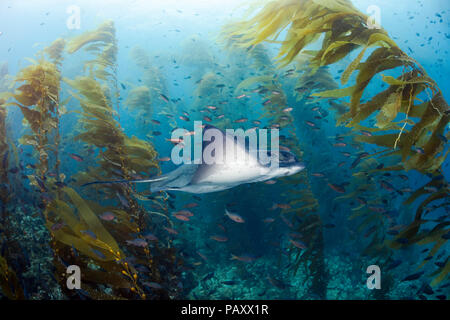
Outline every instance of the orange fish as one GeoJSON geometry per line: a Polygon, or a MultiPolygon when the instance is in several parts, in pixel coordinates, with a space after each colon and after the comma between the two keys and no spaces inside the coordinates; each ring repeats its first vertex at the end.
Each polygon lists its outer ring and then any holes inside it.
{"type": "Polygon", "coordinates": [[[163,94],[160,94],[160,96],[166,103],[170,101],[169,100],[168,97],[163,94]]]}
{"type": "Polygon", "coordinates": [[[226,208],[225,211],[225,215],[226,215],[232,220],[238,223],[243,223],[246,221],[239,215],[234,213],[230,213],[226,208]]]}
{"type": "Polygon", "coordinates": [[[251,255],[247,255],[237,256],[232,254],[230,260],[237,260],[243,262],[253,262],[257,258],[251,255]]]}
{"type": "Polygon", "coordinates": [[[168,227],[162,227],[171,234],[176,234],[174,235],[178,234],[178,232],[172,228],[168,227]]]}
{"type": "Polygon", "coordinates": [[[277,207],[283,209],[289,209],[292,207],[288,204],[277,204],[277,207]]]}
{"type": "Polygon", "coordinates": [[[166,141],[173,142],[171,143],[178,144],[183,142],[183,139],[178,139],[180,138],[174,139],[167,139],[166,137],[166,141]]]}
{"type": "Polygon", "coordinates": [[[345,147],[346,145],[346,143],[341,142],[333,144],[334,147],[345,147]]]}
{"type": "Polygon", "coordinates": [[[274,210],[278,208],[283,209],[289,209],[292,207],[288,204],[280,204],[274,203],[271,209],[272,210],[274,210]]]}
{"type": "Polygon", "coordinates": [[[137,239],[130,240],[126,240],[126,242],[127,244],[139,247],[146,247],[148,244],[145,240],[140,238],[135,238],[137,239]]]}
{"type": "Polygon", "coordinates": [[[143,285],[153,289],[161,289],[163,288],[160,284],[153,282],[143,282],[143,285]]]}
{"type": "Polygon", "coordinates": [[[284,151],[291,152],[290,148],[280,145],[279,148],[280,150],[284,151]]]}
{"type": "Polygon", "coordinates": [[[298,240],[296,240],[291,239],[288,241],[296,247],[300,249],[307,249],[307,246],[302,242],[298,240]]]}
{"type": "Polygon", "coordinates": [[[103,214],[99,216],[100,218],[101,219],[105,221],[113,221],[115,219],[115,215],[113,213],[109,212],[104,212],[103,214]]]}
{"type": "Polygon", "coordinates": [[[321,173],[312,173],[313,176],[318,177],[324,177],[325,175],[321,173]]]}
{"type": "Polygon", "coordinates": [[[69,156],[73,159],[79,162],[83,162],[84,159],[80,156],[76,154],[72,153],[70,153],[69,156]]]}
{"type": "Polygon", "coordinates": [[[345,193],[345,191],[344,187],[340,186],[330,183],[328,183],[328,186],[335,191],[339,193],[345,193]]]}
{"type": "Polygon", "coordinates": [[[224,236],[216,235],[212,236],[211,235],[210,239],[220,242],[224,242],[228,241],[228,238],[224,236]]]}
{"type": "Polygon", "coordinates": [[[191,217],[195,215],[190,211],[188,210],[179,210],[181,211],[174,212],[173,215],[182,215],[187,217],[191,217]]]}
{"type": "Polygon", "coordinates": [[[281,218],[286,225],[290,228],[293,228],[294,226],[285,216],[281,214],[281,216],[280,214],[281,218]]]}
{"type": "Polygon", "coordinates": [[[303,235],[297,232],[291,232],[289,235],[290,238],[296,238],[298,239],[303,237],[303,235]]]}
{"type": "Polygon", "coordinates": [[[186,215],[176,214],[172,214],[172,216],[181,221],[190,221],[189,217],[185,216],[186,215]]]}

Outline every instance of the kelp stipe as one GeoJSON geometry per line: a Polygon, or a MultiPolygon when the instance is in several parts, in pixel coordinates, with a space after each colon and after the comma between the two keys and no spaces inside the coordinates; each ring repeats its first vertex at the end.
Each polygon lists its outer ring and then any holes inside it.
{"type": "MultiPolygon", "coordinates": [[[[349,144],[354,148],[361,151],[355,155],[355,159],[352,163],[350,168],[354,171],[347,190],[354,190],[344,195],[336,197],[331,205],[326,206],[325,212],[331,211],[342,202],[347,202],[352,199],[357,199],[358,203],[355,207],[351,208],[351,213],[348,218],[349,221],[357,221],[356,227],[359,234],[368,239],[368,245],[362,251],[362,260],[371,259],[378,265],[385,265],[392,257],[392,251],[385,242],[384,233],[390,229],[390,219],[382,212],[375,212],[381,205],[394,206],[393,201],[385,198],[382,194],[375,193],[379,184],[383,182],[384,177],[382,172],[372,172],[380,163],[366,155],[361,142],[356,141],[350,129],[344,129],[345,131],[335,136],[335,142],[341,141],[345,136],[349,144]],[[369,197],[365,196],[368,192],[372,192],[369,197]]],[[[297,100],[305,105],[301,111],[303,117],[308,117],[310,108],[321,115],[327,114],[317,98],[310,99],[314,93],[325,91],[334,90],[338,88],[337,84],[330,75],[328,66],[321,67],[313,73],[307,59],[308,55],[301,55],[296,59],[297,69],[301,74],[294,89],[297,100]]],[[[343,115],[348,107],[336,99],[330,98],[327,102],[335,112],[335,116],[343,115]]],[[[320,164],[320,159],[314,159],[310,165],[320,164]]],[[[323,130],[314,127],[318,133],[324,135],[323,130]]],[[[379,291],[378,296],[383,297],[379,291]]],[[[384,294],[389,291],[383,290],[384,294]]],[[[333,149],[328,152],[333,153],[333,149]]],[[[315,152],[310,152],[313,156],[315,152]]],[[[384,159],[387,164],[388,159],[384,159]]]]}
{"type": "MultiPolygon", "coordinates": [[[[339,122],[357,130],[372,130],[359,126],[360,122],[376,114],[377,125],[376,132],[393,130],[397,132],[380,135],[356,135],[356,141],[370,143],[387,149],[383,152],[398,157],[397,164],[382,170],[409,170],[414,169],[434,177],[431,183],[440,186],[430,193],[430,188],[422,187],[405,204],[409,204],[420,195],[429,194],[427,199],[420,204],[413,223],[397,236],[390,244],[394,249],[417,243],[435,242],[435,253],[447,240],[436,234],[448,232],[448,225],[438,225],[436,230],[419,235],[419,230],[424,221],[423,216],[424,206],[434,201],[448,197],[448,182],[440,182],[441,166],[449,151],[445,151],[445,142],[441,137],[449,121],[449,108],[439,88],[418,63],[401,50],[383,29],[367,28],[368,16],[361,13],[347,0],[281,0],[268,2],[261,11],[246,21],[229,25],[224,32],[226,36],[234,39],[243,47],[253,46],[265,41],[282,43],[277,57],[282,66],[287,65],[310,44],[320,39],[323,47],[316,51],[308,51],[313,57],[309,60],[313,69],[332,64],[341,60],[357,49],[361,49],[357,57],[350,63],[342,74],[341,83],[346,85],[354,71],[359,70],[355,85],[342,89],[337,89],[313,95],[324,98],[335,98],[350,97],[349,109],[340,117],[339,122]],[[396,78],[383,74],[383,81],[390,86],[364,104],[360,101],[368,85],[378,73],[402,68],[401,74],[396,78]],[[281,41],[277,39],[282,30],[287,29],[286,38],[281,41]],[[394,122],[399,114],[404,114],[404,119],[399,123],[394,122]],[[402,237],[409,239],[408,243],[401,243],[402,237]],[[365,52],[370,53],[367,59],[363,62],[365,52]],[[420,120],[411,122],[413,117],[420,120]],[[423,102],[415,105],[416,100],[423,102]]],[[[437,284],[448,275],[449,268],[448,263],[438,270],[433,284],[437,284]]]]}

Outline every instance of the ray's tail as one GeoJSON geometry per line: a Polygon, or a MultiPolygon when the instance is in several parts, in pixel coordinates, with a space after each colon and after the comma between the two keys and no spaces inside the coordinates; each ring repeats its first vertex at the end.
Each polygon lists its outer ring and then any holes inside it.
{"type": "Polygon", "coordinates": [[[167,179],[167,177],[166,176],[162,176],[157,178],[152,179],[148,179],[128,180],[124,180],[104,181],[95,181],[84,184],[80,187],[85,187],[90,185],[101,184],[109,184],[128,183],[149,183],[161,181],[167,179]]]}

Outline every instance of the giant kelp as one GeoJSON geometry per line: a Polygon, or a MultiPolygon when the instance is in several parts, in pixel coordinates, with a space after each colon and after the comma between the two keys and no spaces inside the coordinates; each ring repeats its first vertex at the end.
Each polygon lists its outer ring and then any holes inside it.
{"type": "Polygon", "coordinates": [[[118,87],[116,58],[118,49],[117,44],[117,40],[115,36],[115,27],[113,21],[109,20],[103,23],[96,29],[85,33],[76,37],[69,42],[67,47],[67,51],[69,54],[73,54],[82,48],[91,54],[93,59],[84,62],[84,70],[88,70],[89,75],[104,81],[110,81],[114,89],[114,95],[117,111],[119,108],[119,100],[120,96],[118,87]]]}
{"type": "MultiPolygon", "coordinates": [[[[295,60],[296,68],[299,75],[296,81],[294,89],[297,102],[298,101],[306,101],[311,98],[312,94],[320,92],[338,89],[338,85],[332,77],[327,66],[321,67],[314,72],[312,72],[308,59],[312,57],[305,54],[300,54],[295,60]]],[[[338,100],[339,99],[330,98],[327,102],[334,111],[337,118],[343,115],[347,109],[346,105],[338,100]]]]}
{"type": "MultiPolygon", "coordinates": [[[[317,51],[309,50],[311,67],[315,70],[322,66],[334,64],[359,49],[359,54],[348,65],[341,78],[341,83],[346,85],[354,71],[358,71],[354,86],[314,94],[324,98],[337,98],[350,97],[349,107],[338,121],[352,128],[365,129],[357,125],[371,116],[376,116],[378,130],[376,135],[357,135],[356,140],[386,148],[384,153],[398,156],[398,162],[392,169],[416,170],[436,177],[440,176],[441,166],[448,153],[445,149],[445,139],[441,138],[449,121],[449,108],[438,86],[427,74],[420,64],[402,51],[382,28],[369,28],[367,24],[369,17],[361,13],[348,0],[281,0],[268,2],[263,9],[247,20],[230,25],[225,30],[226,36],[234,39],[244,47],[255,45],[267,41],[281,44],[277,58],[282,65],[289,65],[299,53],[306,51],[308,45],[321,39],[321,48],[317,51]],[[375,77],[378,73],[382,75],[382,81],[389,86],[366,102],[362,102],[363,94],[368,95],[367,87],[375,82],[375,77]],[[383,75],[382,72],[400,71],[400,76],[383,75]],[[404,117],[399,126],[391,125],[399,117],[404,117]],[[287,34],[282,41],[277,38],[284,29],[287,34]],[[363,61],[365,55],[369,56],[363,61]]],[[[445,184],[440,184],[434,193],[422,188],[414,196],[428,194],[428,199],[420,205],[413,223],[405,232],[410,240],[407,245],[414,243],[420,228],[424,204],[449,195],[445,184]]],[[[429,237],[437,241],[435,234],[427,233],[429,237]]],[[[438,245],[447,240],[439,237],[438,245]]],[[[393,247],[398,247],[400,242],[396,242],[393,247]]],[[[443,231],[449,230],[442,225],[443,231]]]]}
{"type": "MultiPolygon", "coordinates": [[[[157,173],[159,169],[155,159],[157,155],[155,151],[151,145],[134,137],[130,138],[126,136],[113,116],[114,112],[111,108],[111,102],[108,96],[107,87],[102,86],[95,80],[89,77],[79,77],[74,80],[66,80],[68,84],[78,92],[72,94],[78,99],[83,110],[83,118],[81,118],[82,130],[83,132],[76,136],[77,139],[102,149],[100,153],[99,168],[90,174],[93,177],[102,178],[109,178],[117,176],[117,170],[121,172],[122,178],[131,179],[133,175],[153,175],[157,173]]],[[[123,187],[119,186],[117,188],[121,189],[123,187]]]]}
{"type": "MultiPolygon", "coordinates": [[[[121,297],[131,297],[138,294],[145,299],[145,293],[137,281],[137,272],[132,265],[127,262],[126,257],[113,237],[103,225],[97,215],[98,205],[90,204],[81,198],[75,190],[66,187],[62,189],[65,196],[50,203],[45,212],[48,227],[53,237],[53,246],[56,255],[55,259],[56,277],[63,284],[66,280],[64,273],[68,265],[78,265],[83,271],[83,278],[82,289],[87,293],[85,298],[104,299],[115,299],[121,297]],[[107,286],[103,290],[100,286],[107,286]]],[[[70,296],[78,295],[65,288],[66,293],[70,296]]]]}
{"type": "MultiPolygon", "coordinates": [[[[57,108],[59,97],[59,86],[60,74],[54,63],[42,60],[37,63],[30,66],[20,71],[15,82],[25,82],[11,96],[16,101],[9,104],[17,105],[21,110],[32,132],[32,135],[26,135],[21,138],[20,142],[25,145],[30,145],[34,147],[39,157],[39,163],[37,167],[37,175],[40,180],[45,181],[47,173],[49,169],[49,153],[53,153],[57,152],[51,145],[52,133],[58,128],[57,115],[58,110],[57,108]]],[[[45,191],[44,185],[36,185],[43,191],[45,191]]]]}
{"type": "Polygon", "coordinates": [[[139,117],[143,117],[147,120],[151,113],[151,96],[150,89],[145,86],[140,86],[132,89],[129,93],[127,99],[125,103],[133,112],[137,110],[141,112],[139,112],[139,117]]]}
{"type": "MultiPolygon", "coordinates": [[[[24,145],[31,146],[38,161],[34,167],[34,174],[28,175],[29,182],[36,187],[39,195],[39,207],[44,208],[53,197],[57,197],[58,193],[52,191],[58,188],[58,183],[63,177],[59,176],[59,160],[58,156],[59,136],[59,120],[60,72],[57,66],[61,60],[60,52],[64,46],[64,40],[57,40],[58,45],[51,46],[38,53],[38,61],[31,60],[32,65],[23,68],[12,81],[16,87],[14,91],[2,95],[9,100],[5,105],[18,106],[23,114],[24,124],[29,127],[30,133],[23,136],[18,141],[24,145]],[[50,57],[54,62],[47,60],[46,56],[50,57]],[[49,172],[55,173],[51,178],[49,172]]],[[[15,265],[22,269],[29,262],[19,242],[11,237],[14,230],[12,214],[5,209],[4,215],[1,221],[5,230],[5,243],[1,244],[5,248],[5,265],[14,258],[15,265]]],[[[4,269],[6,277],[10,275],[17,285],[18,278],[9,266],[4,269]]],[[[8,169],[8,149],[3,157],[4,168],[8,169]]],[[[14,157],[18,166],[17,149],[13,144],[14,157]]],[[[11,190],[11,185],[6,180],[5,185],[11,190]]],[[[7,295],[11,296],[11,291],[6,291],[7,295]]],[[[6,112],[1,113],[6,117],[6,112]]],[[[2,147],[8,147],[7,143],[2,147]]],[[[3,194],[11,194],[10,191],[3,194]]],[[[24,166],[20,165],[22,171],[24,166]]],[[[13,172],[20,170],[16,168],[13,172]]],[[[7,179],[7,175],[2,177],[7,179]]]]}
{"type": "Polygon", "coordinates": [[[130,56],[142,72],[142,82],[144,85],[132,89],[129,93],[127,99],[127,103],[131,108],[140,109],[144,117],[138,117],[141,119],[147,124],[147,120],[150,113],[150,106],[156,109],[155,106],[162,104],[158,109],[162,110],[158,113],[165,116],[169,119],[171,127],[176,127],[176,122],[173,116],[176,112],[176,105],[169,100],[167,102],[168,90],[166,80],[160,69],[154,64],[149,55],[144,49],[138,46],[134,46],[130,51],[130,56]],[[146,95],[149,95],[149,99],[145,102],[141,100],[146,98],[146,95]]]}
{"type": "Polygon", "coordinates": [[[235,115],[236,113],[233,114],[234,109],[233,105],[229,103],[228,98],[230,95],[230,89],[223,86],[223,80],[216,73],[210,72],[206,72],[202,77],[200,82],[194,91],[194,95],[195,99],[193,103],[193,107],[196,112],[199,112],[204,121],[208,122],[219,128],[227,128],[231,127],[231,120],[235,115]],[[214,110],[209,109],[214,107],[214,110]]]}
{"type": "Polygon", "coordinates": [[[19,282],[19,280],[15,272],[9,267],[5,258],[0,255],[0,288],[2,293],[9,299],[14,300],[19,299],[23,299],[24,295],[23,290],[19,282]]]}
{"type": "MultiPolygon", "coordinates": [[[[53,250],[54,279],[60,283],[62,291],[70,298],[86,299],[160,298],[175,297],[178,289],[173,282],[177,280],[177,271],[180,261],[176,260],[175,250],[161,243],[140,245],[145,242],[143,235],[161,222],[166,223],[167,215],[166,197],[162,195],[150,199],[137,192],[132,186],[119,184],[98,189],[97,195],[102,194],[107,202],[119,198],[122,208],[100,203],[98,199],[89,200],[64,182],[65,175],[59,172],[59,152],[60,138],[59,127],[61,112],[60,94],[61,68],[64,56],[65,40],[59,39],[39,53],[37,61],[32,60],[33,64],[21,70],[15,78],[17,87],[13,93],[4,95],[10,105],[18,106],[24,117],[24,123],[30,127],[30,133],[20,137],[19,142],[33,148],[37,164],[29,167],[36,173],[28,176],[31,184],[37,186],[40,202],[37,207],[42,210],[51,239],[50,243],[53,250]],[[76,265],[82,268],[83,278],[82,290],[74,292],[66,287],[66,268],[70,265],[76,265]],[[161,212],[147,211],[136,199],[148,200],[157,205],[161,212]],[[168,287],[151,292],[144,285],[154,282],[168,287]],[[103,222],[99,217],[106,212],[114,215],[115,221],[103,222]],[[151,212],[156,218],[152,219],[147,215],[151,212]],[[135,265],[140,265],[140,271],[136,270],[135,265]],[[133,240],[140,241],[138,246],[133,240]]],[[[64,80],[71,88],[71,93],[79,102],[82,110],[70,110],[72,114],[79,114],[79,126],[74,139],[97,148],[97,165],[86,172],[80,172],[72,182],[94,179],[122,178],[128,179],[159,174],[156,151],[150,143],[125,135],[117,119],[118,114],[113,109],[114,100],[119,103],[116,76],[116,44],[114,24],[107,22],[96,30],[75,38],[67,44],[67,51],[72,54],[84,47],[93,57],[84,64],[86,75],[64,80]]],[[[23,297],[19,283],[7,259],[9,255],[0,259],[0,286],[9,299],[23,297]]],[[[22,248],[7,242],[8,251],[16,251],[16,256],[20,256],[22,248]]],[[[7,232],[12,228],[6,225],[7,232]]]]}
{"type": "Polygon", "coordinates": [[[395,149],[398,147],[406,169],[416,169],[423,172],[436,171],[444,156],[434,158],[443,149],[443,142],[434,136],[442,134],[443,126],[448,120],[447,106],[437,85],[415,61],[400,50],[383,29],[368,29],[366,23],[368,17],[358,12],[349,1],[322,1],[316,0],[294,1],[271,1],[263,10],[250,20],[235,25],[228,31],[231,37],[240,35],[239,41],[244,45],[259,43],[270,38],[288,25],[295,15],[294,23],[288,29],[286,39],[282,41],[278,57],[283,65],[290,63],[309,44],[323,34],[322,48],[316,52],[308,51],[312,54],[311,65],[314,69],[337,62],[361,46],[363,53],[369,48],[376,48],[363,63],[361,53],[349,66],[342,76],[341,81],[344,84],[348,82],[350,76],[355,70],[359,70],[356,85],[348,88],[324,92],[316,95],[323,97],[338,97],[351,96],[350,110],[343,116],[342,121],[349,121],[348,125],[352,126],[360,122],[378,110],[378,126],[382,128],[395,119],[399,111],[407,114],[413,109],[415,117],[422,115],[422,120],[412,127],[409,133],[385,136],[378,136],[371,139],[360,137],[362,141],[387,145],[395,149]],[[361,98],[365,89],[376,74],[401,66],[405,68],[403,74],[397,79],[390,76],[383,77],[384,81],[391,86],[366,103],[361,104],[361,98]],[[427,89],[431,91],[429,100],[417,106],[413,105],[415,98],[427,89]],[[410,147],[424,147],[428,152],[417,156],[410,147]]]}
{"type": "Polygon", "coordinates": [[[180,60],[181,63],[189,67],[194,69],[193,74],[195,78],[202,78],[203,75],[214,66],[214,58],[210,48],[208,47],[207,42],[198,35],[193,35],[183,40],[181,44],[181,50],[184,54],[182,56],[180,60]]]}
{"type": "Polygon", "coordinates": [[[117,41],[115,35],[115,29],[113,21],[107,21],[103,23],[96,29],[83,34],[71,40],[67,46],[67,53],[72,54],[83,48],[86,51],[92,54],[94,58],[91,60],[87,60],[84,64],[86,70],[87,68],[89,75],[103,80],[116,79],[116,71],[117,41]]]}
{"type": "Polygon", "coordinates": [[[6,109],[3,105],[5,101],[0,99],[0,159],[2,159],[2,162],[0,166],[0,182],[1,186],[0,195],[0,199],[2,208],[0,209],[2,214],[4,209],[5,205],[8,200],[8,194],[7,187],[9,183],[8,179],[9,157],[9,149],[7,136],[6,121],[7,114],[6,109]]]}
{"type": "MultiPolygon", "coordinates": [[[[1,186],[0,193],[0,227],[3,231],[3,235],[0,239],[0,246],[5,246],[4,242],[8,241],[5,235],[9,234],[8,225],[8,216],[10,213],[7,208],[7,204],[9,201],[11,194],[9,191],[10,188],[8,176],[9,160],[9,148],[7,136],[6,121],[7,114],[6,109],[3,105],[5,101],[0,99],[0,156],[2,160],[0,171],[0,182],[1,186]]],[[[1,292],[9,299],[20,299],[24,297],[21,286],[19,285],[19,281],[16,274],[12,268],[8,266],[7,258],[2,256],[3,252],[0,255],[0,284],[1,292]]]]}
{"type": "Polygon", "coordinates": [[[7,104],[18,106],[23,114],[25,122],[31,130],[31,134],[24,135],[19,140],[20,144],[32,146],[38,156],[39,161],[36,167],[36,174],[29,176],[30,183],[38,188],[41,192],[45,192],[49,189],[45,186],[48,183],[52,184],[61,180],[65,177],[59,175],[59,167],[60,163],[58,151],[60,139],[59,132],[60,110],[60,84],[61,76],[59,68],[62,60],[62,52],[65,44],[64,40],[58,39],[51,45],[38,54],[38,61],[32,60],[33,64],[21,70],[15,78],[15,83],[20,85],[9,97],[13,100],[7,104]],[[49,169],[56,173],[56,178],[51,178],[48,177],[49,169]],[[46,60],[47,55],[52,61],[46,60]]]}
{"type": "MultiPolygon", "coordinates": [[[[7,229],[5,225],[7,218],[8,212],[7,207],[7,203],[9,202],[11,195],[10,188],[11,190],[8,174],[8,170],[10,165],[9,161],[10,157],[10,149],[8,141],[7,118],[7,110],[5,106],[5,100],[0,97],[0,157],[1,161],[0,168],[0,225],[3,229],[7,229]]],[[[4,79],[8,71],[2,66],[0,76],[0,90],[5,89],[6,86],[3,86],[4,79]]]]}

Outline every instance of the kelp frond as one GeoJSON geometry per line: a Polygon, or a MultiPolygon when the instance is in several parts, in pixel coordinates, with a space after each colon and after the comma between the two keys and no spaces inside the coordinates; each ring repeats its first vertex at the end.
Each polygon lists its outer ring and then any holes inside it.
{"type": "Polygon", "coordinates": [[[99,79],[106,81],[109,79],[116,81],[115,75],[116,71],[117,45],[117,41],[115,37],[115,27],[113,21],[107,21],[103,23],[95,30],[87,32],[73,39],[67,43],[67,53],[72,54],[83,48],[86,51],[94,55],[94,59],[85,62],[85,68],[89,69],[90,74],[99,79]]]}
{"type": "MultiPolygon", "coordinates": [[[[333,64],[347,56],[354,50],[361,49],[360,53],[348,66],[342,75],[341,81],[344,85],[354,71],[359,70],[355,85],[345,89],[316,93],[315,96],[337,98],[351,96],[350,110],[343,115],[341,121],[349,121],[348,126],[354,126],[379,110],[377,118],[379,127],[384,127],[402,112],[408,120],[408,116],[416,107],[414,103],[418,95],[426,92],[429,100],[420,106],[424,111],[421,121],[417,122],[409,131],[405,126],[397,133],[397,138],[390,143],[390,147],[401,149],[402,160],[405,164],[405,169],[416,169],[425,173],[434,172],[440,167],[435,165],[443,160],[435,155],[443,150],[444,143],[436,136],[441,135],[449,119],[448,106],[435,82],[430,78],[419,64],[400,50],[383,29],[369,29],[366,24],[368,17],[358,11],[346,0],[303,0],[299,1],[281,0],[271,1],[252,19],[225,28],[225,36],[233,39],[242,46],[255,45],[267,40],[285,28],[288,28],[286,37],[282,42],[279,52],[280,61],[285,65],[293,61],[298,54],[302,53],[306,46],[316,41],[320,35],[324,35],[321,49],[315,52],[310,62],[312,68],[333,64]],[[384,76],[383,80],[388,84],[388,88],[368,102],[361,103],[364,91],[375,75],[398,67],[404,67],[403,74],[397,78],[384,76]],[[427,152],[416,156],[412,147],[423,148],[427,152]],[[362,59],[368,48],[375,48],[363,63],[362,59]]],[[[360,140],[368,140],[362,136],[360,140]]]]}
{"type": "Polygon", "coordinates": [[[72,54],[88,44],[87,51],[95,51],[99,48],[94,44],[99,42],[105,45],[108,45],[115,42],[115,30],[113,21],[105,21],[95,30],[87,32],[71,40],[68,44],[67,49],[68,53],[72,54]]]}
{"type": "MultiPolygon", "coordinates": [[[[33,146],[39,157],[39,163],[37,167],[37,173],[41,181],[46,180],[45,175],[50,168],[49,158],[49,154],[55,155],[54,160],[55,172],[58,172],[59,163],[58,156],[59,132],[59,119],[60,115],[59,111],[60,87],[61,74],[56,64],[42,58],[38,61],[33,61],[33,64],[19,71],[15,79],[15,83],[19,85],[9,97],[12,101],[7,103],[7,105],[14,105],[19,107],[24,117],[25,123],[30,127],[32,134],[22,138],[20,142],[33,146]]],[[[42,182],[40,186],[41,191],[44,191],[45,187],[42,182]]]]}
{"type": "Polygon", "coordinates": [[[64,39],[60,38],[56,40],[50,45],[51,46],[44,48],[43,52],[48,55],[48,56],[53,63],[57,65],[61,65],[63,59],[63,55],[66,43],[64,39]]]}

